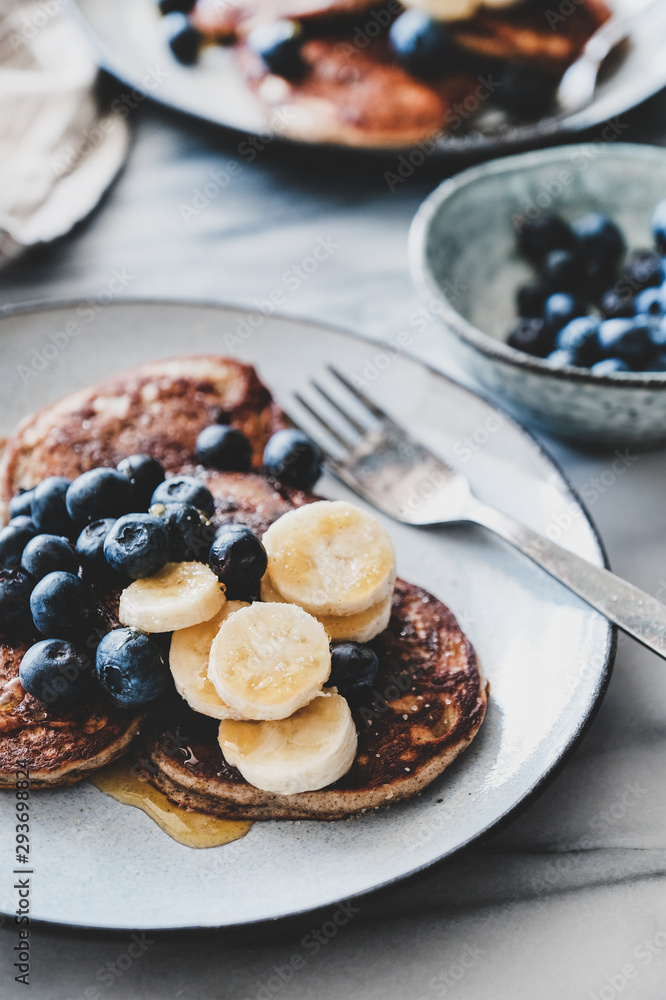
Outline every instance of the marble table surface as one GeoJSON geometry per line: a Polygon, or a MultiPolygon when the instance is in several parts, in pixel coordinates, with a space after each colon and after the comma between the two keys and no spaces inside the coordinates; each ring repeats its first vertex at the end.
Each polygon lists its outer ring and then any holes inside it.
{"type": "MultiPolygon", "coordinates": [[[[47,927],[33,928],[31,989],[13,983],[15,929],[9,925],[0,930],[0,995],[10,1000],[28,995],[36,1000],[204,1000],[315,1000],[439,1000],[536,1000],[663,1000],[666,973],[666,664],[628,640],[622,640],[609,692],[584,742],[546,792],[506,829],[423,874],[360,902],[346,925],[316,949],[303,943],[306,935],[323,927],[330,913],[240,936],[216,932],[139,935],[94,933],[47,927]],[[296,954],[304,958],[292,976],[287,968],[296,954]]],[[[203,299],[249,305],[270,295],[285,271],[299,264],[321,238],[340,244],[327,261],[288,295],[283,310],[389,339],[404,329],[418,304],[407,270],[406,234],[417,205],[445,174],[445,166],[429,163],[391,191],[383,175],[396,162],[316,155],[267,147],[252,162],[238,151],[239,140],[143,104],[134,112],[135,139],[127,167],[99,210],[69,238],[27,256],[0,274],[0,306],[55,297],[105,300],[109,293],[137,297],[203,299]],[[209,179],[228,176],[213,198],[200,195],[209,179]]],[[[664,500],[666,454],[634,452],[625,472],[609,486],[599,480],[615,459],[611,453],[586,453],[547,439],[546,446],[561,463],[576,486],[591,485],[598,499],[590,511],[605,541],[615,571],[666,599],[666,506],[664,500]]],[[[623,141],[666,142],[666,94],[621,120],[623,141]]],[[[411,349],[456,374],[434,327],[415,335],[411,349]]]]}

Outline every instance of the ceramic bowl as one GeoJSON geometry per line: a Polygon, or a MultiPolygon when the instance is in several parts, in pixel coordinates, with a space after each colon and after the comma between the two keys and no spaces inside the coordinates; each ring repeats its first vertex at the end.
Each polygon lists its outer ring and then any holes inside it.
{"type": "Polygon", "coordinates": [[[655,204],[666,197],[666,151],[656,147],[615,143],[608,140],[548,149],[505,158],[467,170],[441,184],[419,209],[410,231],[410,260],[413,278],[431,314],[440,321],[453,354],[480,383],[503,401],[508,409],[534,427],[565,438],[611,446],[635,444],[650,445],[666,441],[666,373],[633,373],[600,377],[577,367],[554,369],[545,362],[509,347],[505,339],[516,318],[515,289],[533,277],[533,270],[515,251],[514,218],[532,218],[542,210],[554,210],[569,220],[593,210],[607,213],[621,225],[631,249],[651,247],[650,218],[655,204]]]}

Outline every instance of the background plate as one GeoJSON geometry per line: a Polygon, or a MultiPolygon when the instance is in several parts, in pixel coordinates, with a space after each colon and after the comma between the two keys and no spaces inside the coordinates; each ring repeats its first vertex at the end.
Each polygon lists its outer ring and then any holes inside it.
{"type": "MultiPolygon", "coordinates": [[[[394,524],[380,515],[395,541],[399,573],[431,591],[450,605],[475,646],[492,689],[488,717],[474,743],[445,774],[418,797],[393,807],[339,822],[256,823],[246,838],[221,848],[196,851],[173,842],[142,813],[110,799],[89,784],[32,794],[33,918],[103,928],[173,928],[234,925],[295,914],[370,890],[431,864],[482,834],[538,788],[576,741],[604,691],[610,669],[613,634],[608,622],[499,541],[472,527],[422,530],[394,524]]],[[[87,306],[66,305],[11,314],[0,321],[0,348],[4,371],[1,435],[32,409],[126,367],[179,353],[225,352],[252,362],[280,401],[289,403],[290,391],[332,359],[350,375],[372,380],[367,390],[413,433],[467,473],[478,494],[600,566],[604,556],[587,515],[553,463],[518,425],[477,396],[413,360],[381,353],[381,346],[310,323],[211,306],[135,302],[100,306],[95,318],[87,306]],[[49,337],[65,330],[68,323],[75,323],[76,336],[49,337]]],[[[14,818],[11,792],[0,797],[0,910],[12,909],[14,818]]],[[[320,491],[328,497],[352,496],[339,483],[326,477],[320,491]]]]}
{"type": "MultiPolygon", "coordinates": [[[[206,48],[197,67],[185,68],[173,58],[166,44],[155,0],[76,0],[77,7],[99,53],[103,66],[123,81],[161,103],[216,124],[255,134],[267,134],[266,118],[240,79],[232,52],[219,46],[206,48]]],[[[630,51],[610,78],[599,86],[594,102],[582,111],[557,121],[547,120],[518,127],[504,127],[496,135],[497,122],[488,122],[482,127],[490,132],[484,135],[478,121],[471,122],[469,133],[440,137],[436,150],[444,154],[490,153],[528,143],[541,142],[593,127],[634,107],[666,86],[666,16],[657,21],[638,26],[630,51]]],[[[619,10],[634,10],[636,0],[608,0],[610,7],[619,10]]]]}

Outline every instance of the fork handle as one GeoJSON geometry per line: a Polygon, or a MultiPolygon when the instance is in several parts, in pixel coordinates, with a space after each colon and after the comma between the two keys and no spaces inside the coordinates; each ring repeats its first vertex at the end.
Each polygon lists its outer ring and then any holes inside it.
{"type": "Polygon", "coordinates": [[[472,500],[466,514],[469,520],[486,527],[513,545],[591,606],[600,612],[625,632],[662,657],[666,658],[666,605],[655,598],[605,569],[596,566],[501,512],[477,500],[472,500]]]}

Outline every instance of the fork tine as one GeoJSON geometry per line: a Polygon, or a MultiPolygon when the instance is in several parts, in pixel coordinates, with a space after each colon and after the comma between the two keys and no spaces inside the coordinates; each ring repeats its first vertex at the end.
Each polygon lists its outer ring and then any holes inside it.
{"type": "Polygon", "coordinates": [[[349,442],[334,428],[318,413],[314,409],[297,391],[294,395],[296,399],[303,408],[326,430],[328,434],[332,437],[344,448],[348,451],[352,450],[353,445],[349,442]]]}
{"type": "Polygon", "coordinates": [[[361,435],[365,435],[368,429],[362,425],[353,417],[343,409],[339,403],[313,378],[310,383],[329,404],[355,431],[361,435]]]}
{"type": "Polygon", "coordinates": [[[336,472],[340,470],[341,466],[341,462],[322,444],[320,440],[315,439],[312,434],[305,430],[299,422],[295,419],[291,413],[287,413],[286,415],[293,426],[307,434],[314,442],[321,452],[327,464],[336,472]]]}
{"type": "Polygon", "coordinates": [[[330,363],[327,367],[331,374],[360,402],[378,419],[392,424],[394,423],[384,411],[373,402],[359,389],[350,382],[348,378],[330,363]]]}

